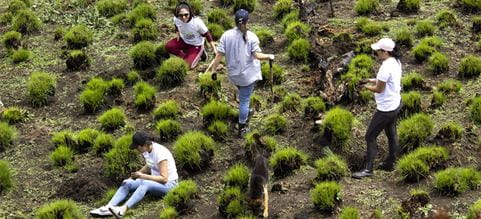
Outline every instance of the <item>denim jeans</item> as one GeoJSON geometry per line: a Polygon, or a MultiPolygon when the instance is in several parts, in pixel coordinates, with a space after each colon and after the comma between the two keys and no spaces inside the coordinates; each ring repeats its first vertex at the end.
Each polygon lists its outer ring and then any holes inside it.
{"type": "Polygon", "coordinates": [[[392,164],[394,163],[396,158],[396,154],[399,148],[398,138],[396,128],[396,122],[400,111],[401,105],[395,110],[387,112],[383,112],[378,110],[374,113],[367,131],[366,132],[365,139],[367,143],[367,150],[366,161],[367,159],[366,169],[373,170],[373,162],[376,156],[378,148],[376,140],[381,131],[384,130],[388,139],[389,151],[388,157],[386,158],[385,163],[392,164]]]}
{"type": "Polygon", "coordinates": [[[253,92],[255,86],[255,82],[251,84],[246,86],[237,86],[239,91],[239,117],[238,122],[241,124],[245,124],[247,121],[248,116],[249,112],[249,108],[250,98],[253,92]]]}
{"type": "Polygon", "coordinates": [[[143,198],[147,192],[155,196],[160,197],[164,196],[168,191],[177,185],[177,181],[170,181],[165,184],[159,183],[151,180],[137,179],[132,179],[130,178],[123,181],[121,185],[112,198],[109,203],[114,206],[118,206],[127,196],[129,192],[134,191],[130,198],[126,202],[128,208],[130,208],[143,199],[143,198]]]}

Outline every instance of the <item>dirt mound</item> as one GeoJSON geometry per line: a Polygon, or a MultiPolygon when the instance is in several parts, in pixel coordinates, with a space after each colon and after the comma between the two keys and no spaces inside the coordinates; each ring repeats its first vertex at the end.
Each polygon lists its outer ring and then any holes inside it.
{"type": "Polygon", "coordinates": [[[101,175],[101,170],[94,170],[92,171],[83,169],[78,172],[73,178],[65,181],[60,185],[57,191],[57,197],[67,198],[71,199],[75,201],[88,203],[99,199],[102,197],[108,188],[113,186],[112,182],[101,175]]]}

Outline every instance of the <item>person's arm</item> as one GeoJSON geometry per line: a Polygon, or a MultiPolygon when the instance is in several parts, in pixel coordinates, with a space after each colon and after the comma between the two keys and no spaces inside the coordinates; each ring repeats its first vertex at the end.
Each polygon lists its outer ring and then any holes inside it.
{"type": "Polygon", "coordinates": [[[218,54],[217,53],[215,45],[215,41],[214,41],[212,36],[210,32],[211,31],[207,31],[203,34],[201,34],[201,36],[205,37],[207,41],[212,49],[214,53],[214,54],[218,54]]]}
{"type": "MultiPolygon", "coordinates": [[[[380,81],[382,80],[374,79],[375,81],[375,85],[367,85],[367,83],[364,87],[369,90],[374,92],[379,93],[383,92],[385,88],[386,82],[380,81]]],[[[369,82],[374,83],[371,80],[373,79],[369,79],[369,82]]]]}
{"type": "Polygon", "coordinates": [[[267,54],[260,52],[254,52],[254,57],[259,60],[274,60],[275,56],[272,54],[267,54]]]}
{"type": "Polygon", "coordinates": [[[211,73],[212,71],[214,75],[215,74],[218,66],[221,60],[224,55],[225,54],[220,53],[222,52],[217,52],[215,58],[214,57],[213,63],[211,67],[211,73]]]}
{"type": "Polygon", "coordinates": [[[149,169],[148,165],[144,165],[138,172],[144,173],[145,174],[149,174],[150,172],[150,167],[149,169]]]}
{"type": "Polygon", "coordinates": [[[138,174],[137,177],[138,178],[148,180],[150,180],[164,184],[168,182],[168,162],[167,160],[163,160],[158,163],[159,172],[160,174],[159,176],[155,176],[148,174],[136,172],[138,174]]]}

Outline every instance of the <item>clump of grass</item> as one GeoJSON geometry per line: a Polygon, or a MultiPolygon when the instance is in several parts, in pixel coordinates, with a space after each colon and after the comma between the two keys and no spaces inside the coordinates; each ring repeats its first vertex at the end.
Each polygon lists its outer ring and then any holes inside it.
{"type": "Polygon", "coordinates": [[[476,12],[481,11],[481,3],[478,2],[480,1],[472,0],[461,0],[456,2],[459,2],[461,6],[465,11],[472,12],[476,12]]]}
{"type": "Polygon", "coordinates": [[[401,11],[401,12],[408,13],[413,13],[418,11],[420,7],[420,0],[402,0],[398,2],[397,9],[401,11]]]}
{"type": "Polygon", "coordinates": [[[403,76],[401,80],[402,89],[405,91],[406,91],[423,88],[425,83],[424,78],[422,75],[414,71],[411,72],[403,76]]]}
{"type": "Polygon", "coordinates": [[[133,70],[134,71],[130,71],[127,75],[127,82],[129,85],[133,85],[138,82],[142,80],[141,76],[140,75],[137,71],[133,70]]]}
{"type": "Polygon", "coordinates": [[[223,30],[232,28],[234,22],[230,16],[228,16],[225,10],[220,8],[215,8],[211,10],[210,10],[207,15],[207,19],[209,24],[213,23],[221,26],[223,30]]]}
{"type": "Polygon", "coordinates": [[[44,205],[39,208],[35,213],[35,217],[39,219],[63,218],[82,218],[84,217],[80,209],[76,203],[74,201],[70,200],[58,200],[44,205]]]}
{"type": "Polygon", "coordinates": [[[125,121],[126,117],[124,112],[123,109],[115,107],[105,112],[101,115],[97,119],[101,124],[102,129],[109,130],[114,130],[122,127],[125,125],[125,121]]]}
{"type": "Polygon", "coordinates": [[[54,133],[51,138],[51,143],[52,143],[57,147],[63,145],[73,148],[76,148],[77,143],[77,139],[76,134],[69,130],[62,130],[64,131],[56,132],[54,133]]]}
{"type": "Polygon", "coordinates": [[[364,89],[360,91],[359,90],[359,95],[358,99],[361,104],[368,104],[369,102],[370,101],[374,99],[374,93],[368,90],[364,89]]]}
{"type": "Polygon", "coordinates": [[[114,139],[112,136],[112,135],[104,133],[99,133],[97,137],[96,137],[92,147],[95,153],[98,155],[102,154],[108,151],[113,147],[114,143],[114,139]]]}
{"type": "Polygon", "coordinates": [[[218,41],[221,37],[225,30],[222,26],[216,23],[209,23],[207,26],[211,34],[214,41],[218,41]]]}
{"type": "Polygon", "coordinates": [[[437,13],[435,18],[437,23],[440,26],[438,27],[444,28],[446,27],[455,25],[457,22],[456,16],[455,16],[454,12],[444,9],[437,13]]]}
{"type": "Polygon", "coordinates": [[[29,51],[24,49],[21,49],[13,51],[10,57],[13,63],[17,63],[24,62],[28,60],[29,60],[32,55],[32,52],[29,51]]]}
{"type": "Polygon", "coordinates": [[[4,110],[0,116],[1,119],[9,123],[10,124],[14,124],[22,121],[25,120],[26,116],[26,112],[22,109],[18,107],[12,106],[14,107],[9,107],[4,110]]]}
{"type": "Polygon", "coordinates": [[[181,58],[177,57],[170,57],[169,59],[165,60],[157,71],[157,72],[156,76],[162,86],[166,86],[170,87],[175,86],[181,84],[184,80],[186,75],[189,68],[189,67],[185,61],[181,58]]]}
{"type": "MultiPolygon", "coordinates": [[[[219,205],[219,210],[220,214],[226,217],[231,218],[236,218],[236,215],[237,217],[239,211],[235,211],[240,208],[239,207],[240,203],[244,198],[244,196],[239,187],[227,187],[221,194],[218,198],[217,201],[219,205]]],[[[241,212],[242,210],[242,206],[240,206],[241,208],[241,212]]]]}
{"type": "Polygon", "coordinates": [[[408,48],[412,47],[413,43],[413,36],[411,32],[406,28],[402,28],[401,30],[396,33],[395,37],[395,41],[398,45],[407,47],[408,48]]]}
{"type": "Polygon", "coordinates": [[[167,100],[159,105],[154,111],[153,113],[154,117],[156,120],[165,119],[176,119],[181,114],[179,104],[174,100],[167,100]]]}
{"type": "Polygon", "coordinates": [[[260,44],[260,46],[264,47],[269,45],[269,44],[273,42],[275,33],[271,29],[267,28],[260,28],[256,30],[255,29],[255,34],[258,36],[260,44]]]}
{"type": "Polygon", "coordinates": [[[254,130],[245,135],[246,142],[244,148],[247,157],[250,158],[254,159],[256,155],[253,147],[257,147],[258,150],[263,151],[270,153],[276,150],[278,146],[278,144],[274,137],[268,136],[261,136],[259,132],[260,131],[254,130]],[[259,135],[262,143],[262,145],[257,145],[254,136],[255,134],[259,135]]]}
{"type": "Polygon", "coordinates": [[[377,11],[379,7],[379,1],[377,0],[357,0],[354,6],[354,11],[359,15],[368,15],[377,11]]]}
{"type": "Polygon", "coordinates": [[[81,24],[74,26],[68,30],[68,31],[64,36],[64,40],[66,41],[68,49],[81,49],[91,44],[93,40],[93,34],[89,28],[85,25],[81,24]]]}
{"type": "Polygon", "coordinates": [[[225,185],[228,187],[237,187],[241,189],[241,191],[246,191],[248,186],[249,180],[249,170],[246,165],[240,164],[235,164],[235,165],[229,168],[224,176],[223,180],[225,185]]]}
{"type": "Polygon", "coordinates": [[[132,31],[133,37],[134,42],[146,41],[151,40],[156,40],[158,33],[157,27],[152,20],[148,19],[142,19],[138,21],[137,21],[132,31]]]}
{"type": "Polygon", "coordinates": [[[433,125],[431,118],[427,115],[422,113],[417,113],[408,118],[401,121],[398,126],[399,144],[400,142],[401,148],[405,151],[411,151],[417,147],[432,133],[433,125]]]}
{"type": "Polygon", "coordinates": [[[443,44],[443,43],[442,39],[436,36],[428,36],[430,37],[426,37],[422,39],[421,38],[420,44],[425,44],[433,47],[439,49],[443,44]]]}
{"type": "Polygon", "coordinates": [[[221,91],[221,79],[215,80],[212,79],[212,73],[208,73],[200,74],[199,76],[200,92],[201,96],[205,98],[205,99],[216,98],[218,97],[221,91]]]}
{"type": "Polygon", "coordinates": [[[268,133],[273,134],[277,134],[282,132],[286,129],[288,121],[285,117],[280,114],[276,113],[274,113],[265,118],[264,122],[263,123],[263,127],[266,131],[268,133]]]}
{"type": "Polygon", "coordinates": [[[55,149],[55,150],[50,156],[51,161],[52,161],[55,166],[64,166],[67,164],[71,163],[73,160],[73,153],[72,149],[66,146],[60,146],[55,149]]]}
{"type": "Polygon", "coordinates": [[[481,123],[481,97],[477,97],[472,100],[470,105],[469,108],[471,118],[474,122],[478,124],[481,123]]]}
{"type": "Polygon", "coordinates": [[[72,50],[67,54],[66,61],[66,65],[68,70],[74,71],[79,70],[83,70],[87,69],[90,65],[91,61],[85,51],[81,50],[72,50]]]}
{"type": "Polygon", "coordinates": [[[434,33],[436,29],[436,28],[432,22],[433,21],[425,20],[421,20],[417,22],[415,27],[416,33],[417,35],[422,37],[427,36],[432,36],[434,33]]]}
{"type": "Polygon", "coordinates": [[[157,132],[160,136],[160,138],[166,141],[173,139],[178,136],[181,132],[181,127],[179,122],[171,119],[167,119],[163,120],[159,120],[156,124],[155,128],[157,132]]]}
{"type": "Polygon", "coordinates": [[[162,209],[159,214],[159,218],[162,219],[173,219],[178,218],[178,214],[177,210],[173,207],[167,207],[163,209],[162,209]]]}
{"type": "Polygon", "coordinates": [[[402,104],[401,112],[400,113],[401,117],[407,117],[413,114],[418,113],[422,111],[421,100],[421,93],[417,91],[409,91],[411,92],[401,94],[402,104]]]}
{"type": "Polygon", "coordinates": [[[257,0],[233,0],[233,11],[235,12],[240,9],[244,9],[246,10],[250,13],[252,13],[255,9],[257,5],[257,0]]]}
{"type": "Polygon", "coordinates": [[[4,160],[0,160],[0,194],[8,190],[13,187],[13,173],[8,162],[4,160]]]}
{"type": "Polygon", "coordinates": [[[379,34],[388,26],[384,26],[381,22],[375,21],[372,20],[365,17],[362,17],[356,20],[356,25],[359,30],[365,34],[369,36],[374,36],[379,34]]]}
{"type": "Polygon", "coordinates": [[[137,22],[138,21],[142,19],[148,19],[155,20],[156,18],[156,8],[152,5],[148,3],[140,3],[131,11],[127,14],[125,19],[126,21],[130,26],[134,26],[137,22]]]}
{"type": "Polygon", "coordinates": [[[339,219],[361,219],[360,214],[358,209],[354,207],[347,207],[343,208],[339,216],[339,219]]]}
{"type": "Polygon", "coordinates": [[[291,23],[297,21],[299,21],[299,10],[293,10],[287,14],[282,18],[281,23],[284,29],[291,23]]]}
{"type": "Polygon", "coordinates": [[[277,0],[273,7],[274,13],[274,17],[277,19],[281,19],[292,10],[292,0],[277,0]]]}
{"type": "Polygon", "coordinates": [[[326,106],[322,98],[316,96],[313,96],[306,98],[301,101],[301,106],[303,110],[305,118],[316,118],[319,114],[320,113],[325,111],[326,110],[326,106]]]}
{"type": "Polygon", "coordinates": [[[167,50],[165,46],[165,43],[161,43],[159,44],[158,44],[155,50],[155,53],[157,60],[158,63],[162,63],[162,62],[170,57],[170,55],[167,50]]]}
{"type": "Polygon", "coordinates": [[[324,118],[320,127],[320,134],[328,138],[332,144],[341,147],[346,144],[348,139],[351,134],[351,130],[354,122],[354,117],[352,113],[347,110],[337,107],[335,107],[327,112],[324,118]]]}
{"type": "Polygon", "coordinates": [[[438,84],[437,89],[437,90],[446,94],[455,93],[459,93],[462,87],[462,83],[458,80],[454,79],[448,79],[438,84]]]}
{"type": "Polygon", "coordinates": [[[250,108],[252,108],[256,110],[257,111],[259,111],[264,105],[264,101],[262,97],[256,94],[252,94],[250,100],[250,108]]]}
{"type": "Polygon", "coordinates": [[[284,80],[285,71],[284,68],[277,64],[273,64],[272,67],[272,80],[271,77],[270,67],[267,62],[263,62],[261,66],[262,78],[264,79],[258,84],[266,86],[269,85],[269,86],[281,84],[284,80]]]}
{"type": "Polygon", "coordinates": [[[11,0],[8,5],[7,12],[12,13],[10,14],[15,14],[17,11],[25,9],[28,9],[28,7],[23,1],[19,0],[11,0]]]}
{"type": "Polygon", "coordinates": [[[12,29],[23,34],[27,34],[35,32],[39,30],[42,24],[40,20],[33,11],[26,9],[24,10],[19,10],[15,15],[12,20],[12,29]]]}
{"type": "Polygon", "coordinates": [[[443,163],[447,161],[449,155],[447,151],[444,147],[433,147],[420,147],[413,151],[403,156],[397,163],[395,168],[397,172],[401,175],[402,180],[410,182],[418,182],[419,180],[428,176],[430,170],[439,167],[443,163]]]}
{"type": "Polygon", "coordinates": [[[48,104],[48,97],[55,95],[55,89],[57,81],[55,76],[49,73],[43,72],[33,72],[29,77],[27,84],[27,97],[29,101],[33,106],[37,107],[44,106],[48,104]]]}
{"type": "Polygon", "coordinates": [[[16,31],[10,31],[3,34],[1,40],[6,49],[17,49],[19,48],[21,44],[22,34],[16,31]]]}
{"type": "Polygon", "coordinates": [[[316,181],[333,181],[341,179],[343,177],[348,175],[349,171],[349,169],[347,163],[340,157],[335,154],[331,151],[327,150],[326,156],[317,160],[315,164],[317,171],[316,181]]]}
{"type": "Polygon", "coordinates": [[[332,212],[337,204],[340,202],[340,197],[341,187],[338,183],[334,182],[321,182],[316,185],[315,188],[310,191],[310,195],[312,203],[313,203],[316,208],[323,212],[332,212]]]}
{"type": "Polygon", "coordinates": [[[148,41],[144,41],[144,42],[137,43],[129,52],[129,54],[132,59],[134,63],[134,66],[136,69],[143,70],[151,68],[158,65],[156,64],[158,64],[155,53],[155,46],[152,42],[148,41]]]}
{"type": "Polygon", "coordinates": [[[96,7],[100,14],[107,17],[111,17],[115,15],[119,14],[126,10],[128,6],[128,4],[126,0],[103,0],[96,2],[96,7]]]}
{"type": "Polygon", "coordinates": [[[449,70],[449,61],[447,57],[443,54],[439,52],[435,52],[429,57],[428,64],[429,65],[428,67],[429,71],[436,75],[450,71],[449,70]]]}
{"type": "Polygon", "coordinates": [[[459,68],[459,76],[462,77],[469,77],[467,78],[479,76],[481,73],[481,57],[476,56],[472,55],[468,55],[462,59],[459,68]]]}
{"type": "Polygon", "coordinates": [[[477,169],[471,168],[457,168],[451,167],[444,170],[440,171],[435,174],[433,183],[435,188],[442,193],[448,195],[457,195],[465,192],[469,190],[473,190],[477,188],[481,183],[481,173],[476,170],[477,169]]]}
{"type": "Polygon", "coordinates": [[[201,110],[201,114],[203,118],[204,124],[207,125],[211,124],[214,121],[229,121],[233,120],[237,117],[237,113],[235,109],[227,104],[227,103],[220,102],[215,100],[211,100],[210,102],[203,106],[201,110]]]}
{"type": "Polygon", "coordinates": [[[90,128],[88,128],[81,130],[76,136],[77,144],[74,144],[77,146],[72,147],[72,148],[81,153],[87,152],[89,148],[91,148],[94,144],[95,140],[100,133],[98,130],[90,128]]]}
{"type": "Polygon", "coordinates": [[[229,128],[227,124],[223,121],[214,121],[207,127],[207,131],[216,139],[218,140],[222,140],[226,137],[229,130],[229,128]]]}
{"type": "Polygon", "coordinates": [[[299,108],[301,100],[301,97],[296,93],[288,93],[283,99],[280,103],[280,110],[281,112],[290,111],[297,111],[299,108]]]}
{"type": "Polygon", "coordinates": [[[479,215],[481,212],[481,199],[480,199],[477,201],[469,208],[467,216],[467,219],[476,219],[479,215]]]}
{"type": "Polygon", "coordinates": [[[456,140],[460,138],[461,138],[462,134],[464,129],[463,128],[459,123],[452,121],[448,122],[447,122],[442,125],[438,132],[438,136],[442,138],[443,139],[456,140]]]}
{"type": "Polygon", "coordinates": [[[179,137],[175,143],[173,149],[174,154],[179,167],[185,169],[195,171],[200,170],[208,165],[214,154],[215,144],[214,140],[208,136],[199,131],[190,131],[179,137]]]}
{"type": "Polygon", "coordinates": [[[65,35],[67,31],[64,27],[57,27],[54,32],[54,40],[57,41],[64,38],[65,35]]]}
{"type": "Polygon", "coordinates": [[[123,80],[119,78],[113,78],[108,84],[107,93],[113,96],[117,96],[120,95],[122,90],[125,86],[125,84],[123,80]]]}
{"type": "Polygon", "coordinates": [[[481,16],[473,16],[472,19],[472,32],[476,34],[477,33],[481,33],[481,16]]]}
{"type": "Polygon", "coordinates": [[[156,88],[152,86],[149,83],[141,81],[134,86],[135,100],[135,104],[139,109],[144,110],[151,109],[155,104],[156,96],[155,98],[156,88]]]}
{"type": "Polygon", "coordinates": [[[435,90],[434,89],[433,94],[431,101],[431,107],[438,107],[443,105],[443,104],[446,100],[446,96],[443,92],[435,90]]]}
{"type": "Polygon", "coordinates": [[[93,113],[98,111],[102,106],[104,102],[104,94],[101,90],[85,89],[81,94],[79,98],[80,101],[86,113],[93,113]]]}
{"type": "Polygon", "coordinates": [[[287,147],[277,151],[273,154],[269,160],[269,165],[273,168],[274,176],[279,177],[287,176],[295,170],[300,168],[301,166],[306,164],[308,158],[306,154],[296,148],[292,147],[287,147]]]}
{"type": "Polygon", "coordinates": [[[165,204],[170,207],[174,207],[177,211],[181,211],[186,209],[189,207],[189,203],[195,196],[197,192],[197,184],[192,180],[184,180],[179,183],[176,187],[169,191],[163,199],[165,204]]]}
{"type": "Polygon", "coordinates": [[[373,71],[373,61],[371,57],[366,54],[359,54],[351,60],[348,66],[348,72],[340,77],[342,80],[347,82],[347,98],[352,101],[355,101],[358,95],[358,86],[360,82],[363,78],[367,78],[371,76],[373,71]]]}
{"type": "Polygon", "coordinates": [[[128,134],[123,136],[116,140],[112,149],[107,152],[104,156],[105,161],[104,166],[104,172],[106,176],[112,179],[117,179],[117,180],[126,178],[131,172],[136,170],[139,166],[139,160],[138,155],[135,151],[130,149],[130,145],[132,141],[132,134],[128,134]]]}
{"type": "Polygon", "coordinates": [[[284,34],[289,42],[293,42],[294,40],[307,38],[309,36],[311,29],[309,25],[300,21],[293,21],[295,22],[291,22],[286,28],[284,32],[284,34]]]}
{"type": "Polygon", "coordinates": [[[273,98],[273,102],[277,102],[281,100],[288,93],[287,88],[283,87],[285,86],[276,85],[272,87],[272,91],[274,95],[275,96],[269,98],[273,98]]]}
{"type": "Polygon", "coordinates": [[[428,59],[432,54],[436,52],[436,49],[433,47],[429,45],[424,43],[420,43],[412,49],[412,53],[413,53],[415,58],[417,62],[421,63],[428,59]]]}
{"type": "Polygon", "coordinates": [[[288,46],[288,50],[287,50],[289,58],[294,61],[301,61],[305,63],[307,62],[309,55],[311,47],[311,46],[308,40],[304,39],[296,39],[288,46]]]}

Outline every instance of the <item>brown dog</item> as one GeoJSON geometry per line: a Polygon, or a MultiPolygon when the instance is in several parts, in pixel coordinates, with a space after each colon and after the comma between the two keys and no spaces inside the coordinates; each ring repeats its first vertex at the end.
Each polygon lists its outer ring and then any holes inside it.
{"type": "Polygon", "coordinates": [[[254,134],[254,138],[256,142],[256,147],[254,147],[255,157],[254,163],[254,167],[251,173],[249,188],[249,192],[248,201],[249,205],[253,208],[258,209],[262,206],[263,210],[263,217],[268,218],[268,188],[267,190],[268,183],[268,179],[269,175],[268,170],[267,159],[258,147],[263,146],[263,144],[260,139],[260,134],[254,134]]]}

